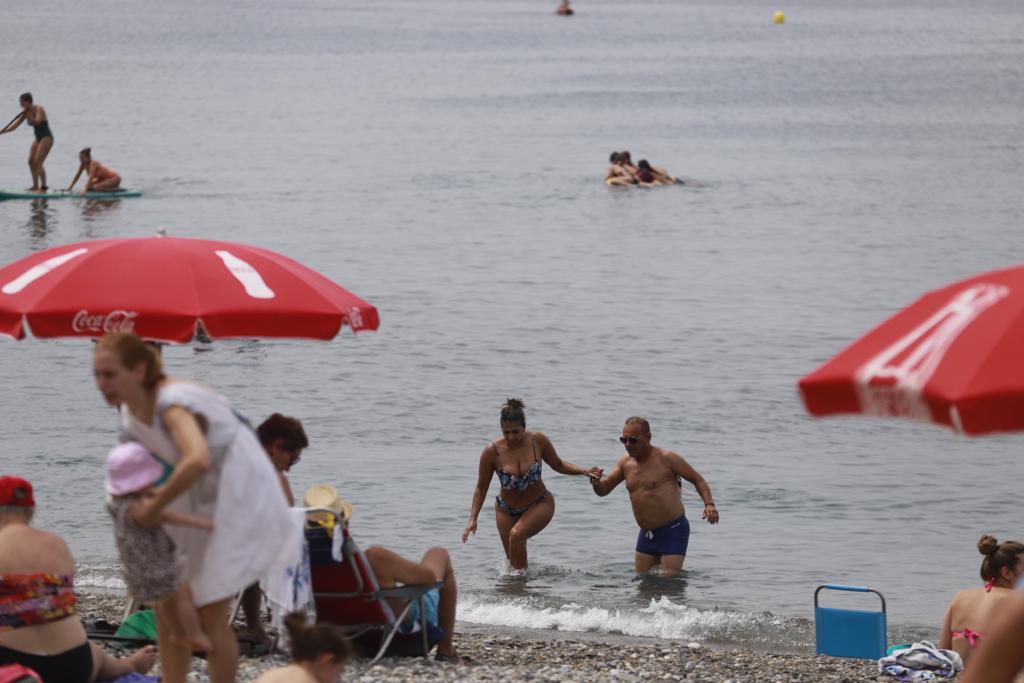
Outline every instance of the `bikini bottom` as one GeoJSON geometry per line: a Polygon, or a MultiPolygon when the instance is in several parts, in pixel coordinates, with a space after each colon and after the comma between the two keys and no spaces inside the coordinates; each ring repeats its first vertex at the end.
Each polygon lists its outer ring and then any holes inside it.
{"type": "Polygon", "coordinates": [[[496,496],[496,503],[499,508],[515,520],[520,517],[533,506],[541,502],[546,498],[552,495],[550,491],[546,491],[536,499],[525,506],[514,508],[508,505],[506,501],[499,496],[496,496]]]}

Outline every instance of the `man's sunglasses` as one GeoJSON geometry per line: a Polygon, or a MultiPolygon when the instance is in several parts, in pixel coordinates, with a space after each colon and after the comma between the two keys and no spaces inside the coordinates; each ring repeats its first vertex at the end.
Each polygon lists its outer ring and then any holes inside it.
{"type": "Polygon", "coordinates": [[[637,436],[620,436],[619,441],[624,445],[628,444],[633,445],[637,444],[640,441],[641,437],[637,436]]]}

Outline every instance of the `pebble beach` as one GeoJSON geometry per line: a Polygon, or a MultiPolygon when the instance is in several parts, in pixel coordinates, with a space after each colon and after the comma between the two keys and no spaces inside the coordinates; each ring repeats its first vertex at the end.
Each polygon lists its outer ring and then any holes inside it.
{"type": "MultiPolygon", "coordinates": [[[[475,662],[467,666],[455,666],[417,658],[385,659],[371,667],[367,659],[353,661],[344,674],[345,681],[626,681],[659,680],[713,683],[765,683],[822,682],[851,683],[876,680],[877,670],[874,662],[802,655],[706,647],[698,643],[645,639],[616,639],[610,636],[594,637],[576,633],[563,635],[557,632],[486,628],[459,624],[455,641],[460,653],[475,662]]],[[[123,606],[122,596],[82,593],[79,604],[81,616],[87,623],[95,619],[118,620],[123,606]]],[[[284,654],[274,654],[240,659],[239,682],[254,681],[262,671],[288,663],[284,654]]],[[[189,681],[206,683],[205,662],[195,657],[189,681]]]]}

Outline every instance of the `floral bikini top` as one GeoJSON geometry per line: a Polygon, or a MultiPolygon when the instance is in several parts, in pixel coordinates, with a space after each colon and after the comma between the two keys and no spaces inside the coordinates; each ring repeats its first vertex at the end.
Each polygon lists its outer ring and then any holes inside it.
{"type": "Polygon", "coordinates": [[[26,626],[43,624],[60,620],[75,614],[76,599],[73,582],[73,576],[41,573],[31,574],[10,574],[0,575],[0,632],[12,630],[26,626]]]}
{"type": "Polygon", "coordinates": [[[491,443],[497,458],[496,472],[500,483],[501,489],[508,490],[524,491],[534,484],[541,481],[541,461],[537,454],[535,439],[531,434],[531,440],[535,461],[524,475],[520,476],[505,472],[500,466],[500,454],[495,443],[491,443]]]}
{"type": "MultiPolygon", "coordinates": [[[[961,637],[966,639],[970,647],[973,648],[977,646],[978,641],[983,635],[966,627],[962,630],[951,632],[951,638],[956,638],[961,637]]],[[[985,592],[990,592],[995,585],[993,581],[987,581],[984,586],[985,592]]]]}

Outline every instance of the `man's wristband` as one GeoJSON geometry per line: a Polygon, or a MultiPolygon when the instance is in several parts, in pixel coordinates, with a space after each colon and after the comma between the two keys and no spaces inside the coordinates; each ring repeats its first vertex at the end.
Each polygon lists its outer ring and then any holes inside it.
{"type": "Polygon", "coordinates": [[[708,506],[716,507],[714,502],[713,501],[711,502],[706,502],[705,504],[706,508],[708,506]]]}

